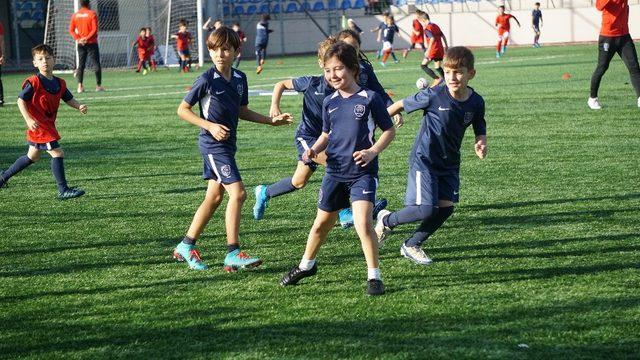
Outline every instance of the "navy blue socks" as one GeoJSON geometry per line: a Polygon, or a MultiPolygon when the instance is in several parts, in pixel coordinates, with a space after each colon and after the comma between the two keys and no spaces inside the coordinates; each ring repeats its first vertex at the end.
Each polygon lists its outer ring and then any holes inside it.
{"type": "Polygon", "coordinates": [[[384,225],[390,228],[393,228],[399,225],[408,223],[412,223],[418,221],[422,221],[426,220],[432,216],[436,211],[437,213],[437,208],[430,205],[412,205],[390,214],[385,218],[383,220],[384,225]]]}
{"type": "Polygon", "coordinates": [[[282,195],[298,190],[292,183],[292,177],[287,177],[289,178],[284,178],[277,182],[268,186],[266,192],[267,197],[270,198],[276,197],[282,195]]]}
{"type": "Polygon", "coordinates": [[[429,218],[424,220],[416,230],[412,236],[404,243],[408,246],[414,247],[417,246],[421,246],[424,241],[438,229],[442,226],[445,221],[452,215],[454,211],[454,206],[440,208],[435,214],[429,218]]]}
{"type": "Polygon", "coordinates": [[[14,162],[2,175],[0,179],[0,184],[3,184],[10,179],[10,178],[30,165],[34,163],[27,155],[23,155],[14,162]]]}
{"type": "Polygon", "coordinates": [[[64,168],[64,164],[63,157],[52,157],[51,162],[51,169],[53,174],[56,181],[59,192],[63,192],[68,189],[68,188],[65,176],[64,168]]]}

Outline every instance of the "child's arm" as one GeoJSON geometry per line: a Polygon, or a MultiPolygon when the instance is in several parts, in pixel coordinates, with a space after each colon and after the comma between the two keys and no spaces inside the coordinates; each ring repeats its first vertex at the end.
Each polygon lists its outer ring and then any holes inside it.
{"type": "Polygon", "coordinates": [[[448,47],[448,42],[446,37],[443,32],[443,34],[441,34],[442,39],[444,43],[444,49],[445,53],[447,51],[449,46],[448,47]]]}
{"type": "Polygon", "coordinates": [[[218,124],[204,120],[194,113],[190,104],[183,100],[179,106],[177,113],[180,118],[194,125],[209,131],[216,140],[221,141],[225,140],[229,137],[230,133],[230,129],[224,125],[218,124]]]}
{"type": "Polygon", "coordinates": [[[173,34],[169,37],[172,39],[176,39],[179,37],[177,35],[173,34]]]}
{"type": "Polygon", "coordinates": [[[268,117],[253,111],[245,105],[241,106],[240,105],[239,118],[247,121],[275,126],[286,125],[291,124],[293,119],[289,113],[285,113],[272,117],[268,117]]]}
{"type": "Polygon", "coordinates": [[[480,159],[484,159],[486,156],[487,150],[486,135],[477,135],[475,139],[475,144],[474,149],[476,154],[480,159]]]}
{"type": "Polygon", "coordinates": [[[511,15],[511,16],[516,22],[519,27],[521,27],[521,25],[517,18],[515,16],[511,15]]]}
{"type": "Polygon", "coordinates": [[[325,150],[328,144],[328,138],[329,134],[324,132],[323,132],[311,148],[308,149],[303,153],[302,160],[305,163],[313,159],[320,153],[325,150]]]}
{"type": "Polygon", "coordinates": [[[88,109],[86,105],[84,104],[80,104],[75,98],[71,98],[69,101],[65,101],[65,103],[71,107],[76,109],[80,111],[80,113],[85,114],[86,114],[88,109]]]}
{"type": "Polygon", "coordinates": [[[281,99],[284,90],[290,90],[294,89],[293,83],[292,79],[286,79],[288,80],[283,80],[277,83],[274,87],[271,104],[270,111],[270,116],[273,117],[281,114],[282,113],[279,106],[281,99]]]}
{"type": "Polygon", "coordinates": [[[485,159],[487,151],[486,128],[485,111],[484,102],[479,112],[477,112],[473,120],[472,125],[474,131],[475,137],[475,141],[474,148],[476,155],[481,159],[485,159]]]}
{"type": "Polygon", "coordinates": [[[27,108],[26,103],[23,99],[19,98],[18,97],[17,103],[19,110],[25,121],[28,129],[34,131],[32,130],[36,130],[39,126],[37,122],[32,118],[28,112],[27,108]]]}
{"type": "Polygon", "coordinates": [[[373,160],[384,150],[385,150],[394,138],[396,133],[395,127],[392,126],[388,129],[384,131],[376,143],[370,148],[354,152],[353,156],[355,161],[357,165],[364,167],[366,166],[373,160]]]}
{"type": "Polygon", "coordinates": [[[209,25],[212,20],[210,16],[203,25],[202,28],[205,30],[209,30],[209,25]]]}
{"type": "Polygon", "coordinates": [[[404,110],[404,107],[403,100],[399,100],[388,107],[387,110],[390,116],[394,116],[398,114],[404,110]]]}

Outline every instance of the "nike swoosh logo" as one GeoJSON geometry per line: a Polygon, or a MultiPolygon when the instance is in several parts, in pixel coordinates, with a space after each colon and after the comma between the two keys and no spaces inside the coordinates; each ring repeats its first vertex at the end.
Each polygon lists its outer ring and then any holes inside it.
{"type": "Polygon", "coordinates": [[[218,95],[222,94],[226,91],[219,91],[221,92],[216,91],[215,94],[218,95]]]}
{"type": "Polygon", "coordinates": [[[444,108],[440,106],[439,105],[438,110],[443,111],[448,111],[451,109],[449,108],[444,108]]]}
{"type": "Polygon", "coordinates": [[[458,192],[454,191],[453,194],[455,195],[459,195],[459,190],[458,192]]]}
{"type": "Polygon", "coordinates": [[[375,191],[367,191],[363,190],[363,194],[370,194],[374,192],[375,191]]]}
{"type": "Polygon", "coordinates": [[[324,95],[324,93],[322,92],[314,92],[315,95],[324,95]]]}
{"type": "Polygon", "coordinates": [[[331,113],[338,109],[338,107],[331,109],[328,110],[328,113],[331,113]]]}

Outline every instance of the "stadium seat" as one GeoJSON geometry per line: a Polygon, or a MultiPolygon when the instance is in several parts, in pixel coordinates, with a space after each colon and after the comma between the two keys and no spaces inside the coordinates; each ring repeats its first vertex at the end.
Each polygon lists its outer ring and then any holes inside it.
{"type": "Polygon", "coordinates": [[[365,6],[365,1],[363,0],[356,0],[356,1],[353,6],[352,9],[363,9],[365,6]]]}
{"type": "Polygon", "coordinates": [[[234,15],[242,15],[244,12],[244,7],[241,5],[237,5],[239,6],[235,6],[234,11],[234,15]]]}
{"type": "Polygon", "coordinates": [[[39,21],[44,21],[45,19],[45,15],[43,11],[34,11],[31,16],[32,20],[39,21]]]}
{"type": "Polygon", "coordinates": [[[249,0],[237,0],[233,2],[235,2],[235,4],[245,4],[249,2],[249,0]]]}
{"type": "Polygon", "coordinates": [[[275,4],[271,10],[271,13],[275,14],[279,14],[281,11],[281,6],[278,2],[277,4],[275,4]]]}
{"type": "Polygon", "coordinates": [[[261,4],[259,9],[258,10],[258,14],[268,14],[270,12],[269,9],[269,5],[268,3],[265,3],[261,4]]]}
{"type": "Polygon", "coordinates": [[[31,20],[31,13],[27,11],[24,11],[26,12],[22,12],[18,17],[19,22],[20,21],[24,21],[31,20]]]}
{"type": "Polygon", "coordinates": [[[285,13],[291,13],[296,12],[298,11],[298,7],[296,3],[294,2],[290,2],[285,9],[285,13]]]}
{"type": "Polygon", "coordinates": [[[33,3],[29,2],[22,2],[22,5],[20,5],[20,2],[16,2],[17,4],[17,10],[28,11],[34,10],[33,9],[33,3]]]}
{"type": "Polygon", "coordinates": [[[340,7],[341,10],[347,10],[351,8],[351,4],[350,0],[343,0],[340,7]]]}
{"type": "Polygon", "coordinates": [[[311,5],[308,1],[304,1],[303,3],[302,1],[302,6],[300,7],[299,12],[304,12],[305,10],[307,11],[311,11],[311,5]]]}
{"type": "Polygon", "coordinates": [[[35,3],[34,9],[37,10],[43,10],[45,9],[45,5],[44,2],[40,1],[39,1],[35,3]]]}
{"type": "Polygon", "coordinates": [[[230,10],[229,6],[223,6],[223,15],[225,16],[229,16],[230,14],[230,10]]]}
{"type": "Polygon", "coordinates": [[[257,6],[252,4],[253,5],[249,5],[246,10],[245,15],[251,15],[255,14],[257,10],[257,6]]]}
{"type": "Polygon", "coordinates": [[[313,6],[312,12],[313,11],[321,11],[325,10],[324,1],[320,0],[321,1],[317,1],[313,6]]]}
{"type": "Polygon", "coordinates": [[[327,6],[329,10],[336,10],[337,8],[337,0],[329,0],[328,2],[328,6],[327,6]]]}

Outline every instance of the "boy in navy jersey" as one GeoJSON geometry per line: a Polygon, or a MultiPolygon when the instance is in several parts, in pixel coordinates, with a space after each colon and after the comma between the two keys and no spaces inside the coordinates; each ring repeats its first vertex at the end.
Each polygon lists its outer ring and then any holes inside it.
{"type": "Polygon", "coordinates": [[[343,42],[337,42],[325,53],[323,61],[326,81],[337,91],[324,99],[322,108],[323,120],[322,134],[313,145],[303,156],[303,160],[314,159],[324,150],[326,154],[326,171],[319,194],[317,216],[309,235],[305,252],[300,264],[292,268],[281,280],[281,285],[293,285],[305,277],[315,275],[317,268],[315,258],[320,247],[326,241],[328,233],[337,219],[339,210],[352,205],[356,230],[361,241],[368,269],[367,295],[380,295],[385,292],[380,275],[376,238],[373,226],[372,213],[376,193],[378,168],[377,155],[385,149],[395,136],[395,129],[383,101],[377,93],[359,86],[357,81],[359,69],[358,56],[354,47],[343,42]],[[384,131],[377,143],[374,138],[376,126],[384,131]]]}
{"type": "Polygon", "coordinates": [[[259,266],[262,260],[256,258],[251,258],[239,249],[239,225],[241,208],[246,198],[246,192],[235,160],[236,146],[236,134],[238,118],[249,121],[277,126],[291,123],[291,116],[286,113],[272,118],[256,113],[248,108],[248,87],[245,73],[232,69],[232,64],[241,41],[237,33],[231,29],[223,26],[209,35],[207,44],[214,66],[196,79],[195,83],[178,108],[178,115],[184,120],[201,128],[199,139],[199,146],[204,162],[203,178],[209,181],[205,198],[195,214],[190,227],[182,242],[178,244],[174,251],[174,257],[179,261],[186,261],[190,268],[200,270],[207,269],[195,247],[197,241],[207,223],[222,201],[225,190],[229,195],[225,220],[227,240],[227,254],[224,261],[225,271],[232,272],[238,269],[259,266]],[[192,107],[199,103],[200,111],[199,116],[194,113],[192,107]]]}
{"type": "Polygon", "coordinates": [[[420,221],[421,223],[410,238],[405,241],[401,248],[401,254],[418,264],[429,265],[432,261],[421,248],[422,243],[439,228],[454,211],[454,202],[458,202],[459,186],[460,149],[465,130],[471,124],[475,134],[475,151],[478,157],[484,159],[487,150],[486,141],[485,107],[483,98],[466,84],[475,76],[474,57],[470,50],[464,47],[451,47],[446,53],[444,63],[445,85],[423,90],[392,105],[389,109],[390,115],[404,110],[411,112],[422,109],[424,116],[409,158],[409,170],[404,209],[394,212],[383,210],[378,215],[375,229],[381,246],[389,232],[398,225],[420,221]]]}
{"type": "Polygon", "coordinates": [[[77,102],[67,88],[64,80],[52,75],[55,62],[52,48],[47,45],[38,45],[32,49],[33,63],[39,72],[25,80],[22,91],[19,95],[18,106],[27,126],[27,141],[29,145],[27,154],[17,159],[11,167],[5,171],[0,173],[0,188],[4,187],[10,178],[35,162],[39,160],[41,153],[46,150],[52,158],[51,168],[58,187],[58,198],[62,200],[78,197],[84,195],[84,190],[68,187],[65,175],[63,160],[64,154],[58,142],[61,138],[55,126],[58,108],[61,100],[86,115],[87,106],[77,102]]]}

